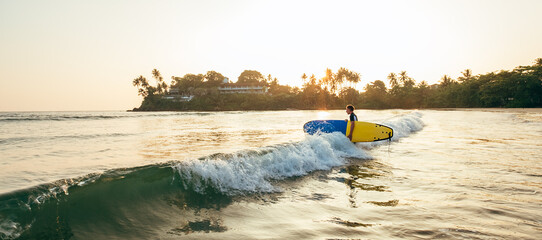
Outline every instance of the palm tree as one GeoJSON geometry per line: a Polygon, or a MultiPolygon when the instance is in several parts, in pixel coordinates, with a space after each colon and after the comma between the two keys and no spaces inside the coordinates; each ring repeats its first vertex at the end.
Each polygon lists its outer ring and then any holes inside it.
{"type": "Polygon", "coordinates": [[[471,69],[467,69],[462,72],[462,74],[463,76],[458,79],[461,81],[467,81],[471,79],[472,77],[472,71],[471,69]]]}
{"type": "Polygon", "coordinates": [[[148,96],[150,91],[149,92],[150,87],[147,80],[141,74],[139,77],[134,79],[132,84],[138,88],[138,95],[139,95],[145,98],[148,96]]]}
{"type": "MultiPolygon", "coordinates": [[[[325,74],[324,78],[321,79],[323,85],[328,86],[330,90],[330,92],[334,93],[337,90],[338,84],[342,80],[338,80],[335,75],[331,69],[327,68],[325,72],[325,74]]],[[[343,79],[342,81],[344,81],[343,79]]]]}
{"type": "Polygon", "coordinates": [[[161,85],[160,83],[161,87],[161,88],[163,92],[167,92],[168,88],[168,87],[167,83],[166,83],[162,81],[161,85]]]}
{"type": "Polygon", "coordinates": [[[273,79],[271,74],[268,74],[267,79],[265,81],[266,85],[268,86],[272,83],[273,79]]]}
{"type": "Polygon", "coordinates": [[[447,75],[444,75],[441,79],[440,85],[443,87],[446,87],[452,84],[453,83],[453,79],[447,75]]]}
{"type": "Polygon", "coordinates": [[[401,71],[399,74],[399,79],[402,84],[404,84],[408,82],[410,78],[407,76],[407,72],[405,71],[401,71]]]}
{"type": "Polygon", "coordinates": [[[361,76],[360,74],[349,70],[345,68],[341,67],[337,72],[336,77],[338,83],[341,84],[341,89],[342,87],[342,83],[344,83],[344,81],[348,82],[350,87],[354,84],[358,83],[360,80],[361,76]]]}
{"type": "Polygon", "coordinates": [[[315,75],[313,73],[310,78],[309,77],[310,83],[311,85],[315,85],[317,80],[316,79],[315,75]]]}
{"type": "Polygon", "coordinates": [[[392,88],[398,85],[398,81],[397,77],[395,73],[391,72],[387,77],[387,78],[389,81],[391,88],[392,88]]]}
{"type": "Polygon", "coordinates": [[[163,91],[167,90],[167,85],[165,85],[166,86],[165,88],[163,87],[164,85],[163,83],[164,83],[163,78],[160,73],[157,69],[153,69],[152,72],[153,78],[155,78],[157,82],[157,90],[159,94],[165,92],[163,91]]]}
{"type": "Polygon", "coordinates": [[[354,86],[361,81],[361,74],[356,72],[350,72],[350,73],[347,78],[347,80],[350,84],[350,87],[354,86]]]}

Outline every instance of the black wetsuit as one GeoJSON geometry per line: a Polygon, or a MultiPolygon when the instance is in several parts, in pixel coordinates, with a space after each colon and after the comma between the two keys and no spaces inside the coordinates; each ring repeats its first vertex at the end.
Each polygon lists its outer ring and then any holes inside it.
{"type": "Polygon", "coordinates": [[[352,112],[350,115],[350,121],[358,121],[357,115],[356,115],[352,112]]]}

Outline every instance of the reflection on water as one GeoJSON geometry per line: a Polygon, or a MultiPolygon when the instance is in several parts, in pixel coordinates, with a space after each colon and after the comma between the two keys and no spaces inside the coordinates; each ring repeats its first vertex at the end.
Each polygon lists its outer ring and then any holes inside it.
{"type": "Polygon", "coordinates": [[[156,122],[152,122],[145,121],[142,127],[147,134],[139,139],[139,145],[136,149],[139,155],[148,162],[158,162],[166,160],[183,160],[192,159],[220,152],[232,153],[236,151],[258,148],[265,146],[287,142],[294,140],[291,135],[303,136],[303,133],[298,126],[293,126],[289,123],[287,127],[274,128],[269,126],[276,125],[282,125],[281,121],[272,121],[268,117],[255,113],[253,122],[246,116],[239,116],[222,113],[218,114],[214,113],[210,117],[203,122],[199,118],[189,117],[182,120],[178,119],[161,119],[156,122]],[[258,124],[265,121],[265,125],[258,124]]]}
{"type": "Polygon", "coordinates": [[[346,171],[351,175],[352,179],[356,180],[357,179],[367,179],[380,177],[385,175],[387,173],[382,173],[379,169],[375,167],[373,167],[377,165],[375,160],[371,161],[368,161],[364,163],[361,164],[363,165],[351,165],[346,167],[346,171]]]}
{"type": "Polygon", "coordinates": [[[359,182],[359,180],[347,179],[346,178],[345,183],[352,189],[358,189],[366,191],[376,191],[381,192],[390,191],[387,189],[389,188],[385,186],[368,184],[359,182]]]}
{"type": "Polygon", "coordinates": [[[184,235],[196,232],[203,232],[207,233],[214,232],[223,232],[227,230],[227,227],[223,226],[222,225],[222,221],[217,219],[211,219],[213,218],[199,221],[189,221],[181,226],[176,228],[174,228],[167,232],[168,234],[181,235],[185,234],[184,235]]]}
{"type": "MultiPolygon", "coordinates": [[[[350,207],[354,208],[358,208],[358,195],[368,191],[385,192],[391,192],[390,188],[384,184],[387,182],[380,179],[389,177],[393,174],[389,171],[390,167],[376,160],[362,161],[355,161],[355,160],[350,163],[352,164],[345,167],[342,171],[348,174],[348,176],[341,180],[349,187],[348,197],[349,196],[350,207]]],[[[398,200],[392,200],[383,202],[373,201],[365,202],[380,206],[395,206],[398,204],[398,200]]]]}
{"type": "Polygon", "coordinates": [[[244,141],[250,144],[256,142],[256,143],[261,142],[265,142],[270,137],[265,132],[256,130],[243,130],[245,131],[241,131],[240,135],[244,141]]]}
{"type": "Polygon", "coordinates": [[[326,199],[332,199],[332,198],[331,194],[315,193],[311,193],[313,194],[305,199],[311,200],[318,201],[326,199]]]}
{"type": "Polygon", "coordinates": [[[389,206],[394,207],[398,205],[399,201],[400,200],[394,199],[396,200],[392,200],[384,202],[373,201],[369,201],[366,203],[370,203],[378,206],[389,206]]]}
{"type": "Polygon", "coordinates": [[[343,220],[337,217],[335,217],[328,221],[330,222],[342,225],[349,227],[369,227],[375,225],[373,224],[369,224],[357,222],[351,221],[343,220]]]}

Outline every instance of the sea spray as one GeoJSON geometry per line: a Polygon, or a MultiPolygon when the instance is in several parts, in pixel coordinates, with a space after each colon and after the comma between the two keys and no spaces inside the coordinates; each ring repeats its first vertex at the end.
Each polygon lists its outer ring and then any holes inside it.
{"type": "MultiPolygon", "coordinates": [[[[404,114],[396,116],[383,120],[379,123],[392,128],[393,130],[393,136],[390,141],[394,142],[398,141],[402,138],[410,136],[411,134],[421,130],[425,125],[422,119],[423,114],[419,112],[412,112],[410,113],[404,114]]],[[[389,141],[378,141],[376,142],[364,142],[356,143],[356,146],[368,149],[386,144],[389,141]]]]}
{"type": "Polygon", "coordinates": [[[212,186],[225,193],[233,194],[239,191],[248,192],[271,192],[280,190],[271,184],[270,180],[278,180],[290,177],[301,176],[316,170],[326,170],[344,164],[344,157],[367,159],[371,156],[350,142],[340,133],[334,133],[312,136],[308,136],[303,142],[277,145],[263,148],[254,151],[242,152],[231,155],[218,156],[206,158],[199,160],[184,161],[172,166],[178,172],[186,188],[192,188],[197,191],[204,191],[207,187],[212,186]]]}
{"type": "MultiPolygon", "coordinates": [[[[327,170],[345,164],[345,158],[371,159],[370,154],[352,143],[341,133],[336,132],[328,134],[307,135],[304,141],[266,147],[251,151],[243,151],[230,155],[219,154],[196,160],[183,161],[172,166],[174,170],[178,172],[185,188],[189,188],[202,193],[210,189],[217,189],[221,192],[229,194],[235,194],[239,192],[268,192],[281,191],[270,182],[290,177],[301,176],[317,170],[327,170]]],[[[382,122],[394,129],[393,142],[422,129],[424,125],[421,119],[422,114],[418,112],[408,113],[382,122]]],[[[358,144],[362,147],[382,145],[382,141],[372,143],[358,144]]]]}
{"type": "Polygon", "coordinates": [[[401,138],[409,136],[410,134],[421,130],[424,126],[423,120],[421,118],[423,114],[419,112],[413,112],[408,114],[397,116],[387,120],[386,120],[381,123],[394,129],[394,135],[391,140],[397,140],[401,138]]]}

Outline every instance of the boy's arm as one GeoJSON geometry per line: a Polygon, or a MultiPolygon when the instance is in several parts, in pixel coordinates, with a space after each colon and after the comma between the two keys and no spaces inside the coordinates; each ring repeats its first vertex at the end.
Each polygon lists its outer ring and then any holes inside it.
{"type": "Polygon", "coordinates": [[[351,140],[352,140],[352,136],[355,124],[355,122],[353,121],[351,121],[350,131],[347,137],[351,140]]]}

